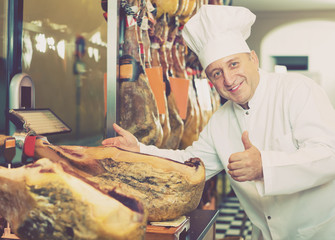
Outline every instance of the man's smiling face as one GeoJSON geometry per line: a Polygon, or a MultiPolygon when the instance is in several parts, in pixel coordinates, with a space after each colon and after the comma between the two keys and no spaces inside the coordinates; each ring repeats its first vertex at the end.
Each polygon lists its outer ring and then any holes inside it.
{"type": "Polygon", "coordinates": [[[257,87],[259,82],[259,74],[258,70],[259,64],[258,58],[255,52],[251,51],[250,53],[240,53],[228,56],[220,59],[208,65],[205,71],[209,79],[213,84],[220,95],[227,100],[231,100],[242,106],[244,109],[248,109],[248,101],[252,98],[257,87]]]}

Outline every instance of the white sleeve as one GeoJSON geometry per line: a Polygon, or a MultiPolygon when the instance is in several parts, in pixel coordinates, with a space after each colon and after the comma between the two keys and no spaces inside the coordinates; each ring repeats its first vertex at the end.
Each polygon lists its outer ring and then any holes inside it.
{"type": "Polygon", "coordinates": [[[179,162],[183,162],[193,157],[189,154],[182,150],[162,149],[159,148],[153,145],[146,145],[142,143],[140,143],[140,152],[143,153],[157,156],[171,159],[179,162]]]}
{"type": "Polygon", "coordinates": [[[204,128],[199,137],[197,141],[193,142],[192,146],[190,146],[184,150],[159,149],[155,146],[148,146],[140,143],[140,152],[143,153],[154,155],[171,159],[179,162],[183,162],[191,158],[195,157],[200,158],[203,162],[205,166],[206,172],[206,180],[212,177],[221,171],[223,167],[221,162],[214,147],[212,139],[212,132],[211,121],[209,121],[208,125],[204,128]]]}

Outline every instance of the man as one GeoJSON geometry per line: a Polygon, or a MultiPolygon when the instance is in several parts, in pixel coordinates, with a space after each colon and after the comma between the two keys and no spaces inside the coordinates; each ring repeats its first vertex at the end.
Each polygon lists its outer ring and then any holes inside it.
{"type": "Polygon", "coordinates": [[[212,117],[200,135],[199,140],[185,150],[165,150],[139,143],[133,135],[116,125],[115,130],[121,136],[105,140],[102,144],[118,146],[130,150],[158,155],[182,161],[195,156],[203,160],[206,167],[206,178],[208,179],[224,169],[229,173],[232,187],[253,225],[252,239],[317,239],[324,240],[335,238],[335,112],[324,91],[310,79],[298,74],[282,74],[268,73],[259,69],[259,61],[254,51],[250,51],[245,41],[248,36],[255,17],[249,10],[239,7],[217,6],[205,5],[198,12],[185,26],[183,36],[188,45],[197,55],[209,79],[221,96],[228,100],[212,117]]]}

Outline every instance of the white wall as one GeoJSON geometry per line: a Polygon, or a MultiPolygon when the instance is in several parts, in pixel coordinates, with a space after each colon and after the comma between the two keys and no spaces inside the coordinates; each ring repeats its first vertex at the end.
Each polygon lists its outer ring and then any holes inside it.
{"type": "Polygon", "coordinates": [[[273,71],[273,64],[271,56],[297,56],[301,55],[309,57],[309,75],[323,87],[328,95],[335,108],[335,23],[334,12],[315,12],[297,13],[293,12],[283,13],[272,13],[274,14],[264,13],[256,13],[257,19],[252,31],[252,37],[248,42],[250,47],[256,50],[260,59],[261,67],[266,70],[273,71]]]}
{"type": "Polygon", "coordinates": [[[325,89],[333,104],[335,107],[335,26],[335,22],[327,21],[306,21],[289,24],[279,27],[268,33],[263,40],[261,46],[261,67],[267,70],[273,71],[273,66],[271,63],[271,56],[309,56],[309,70],[312,74],[311,77],[317,77],[316,81],[325,89]]]}

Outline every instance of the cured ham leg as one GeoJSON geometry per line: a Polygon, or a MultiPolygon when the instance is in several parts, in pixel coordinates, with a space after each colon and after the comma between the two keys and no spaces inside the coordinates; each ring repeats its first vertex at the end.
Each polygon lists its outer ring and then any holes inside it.
{"type": "MultiPolygon", "coordinates": [[[[184,129],[182,137],[180,142],[179,149],[184,149],[189,146],[192,145],[193,141],[197,140],[199,136],[200,116],[200,112],[198,104],[195,90],[192,83],[189,86],[188,96],[187,109],[186,119],[184,119],[184,129]]],[[[173,67],[176,77],[183,78],[187,79],[188,78],[186,70],[185,61],[185,55],[186,45],[181,35],[181,29],[176,36],[172,50],[173,67]]]]}
{"type": "MultiPolygon", "coordinates": [[[[171,133],[168,139],[165,144],[162,144],[161,148],[172,149],[177,149],[180,143],[184,129],[184,124],[179,114],[173,93],[172,91],[168,90],[167,91],[168,108],[169,114],[169,118],[171,129],[171,133]]],[[[169,66],[167,58],[166,43],[168,39],[169,35],[169,30],[167,22],[167,16],[165,13],[158,21],[157,27],[159,26],[163,29],[161,30],[162,34],[161,36],[162,44],[159,51],[160,55],[160,61],[163,71],[163,78],[166,84],[166,89],[170,88],[169,81],[169,73],[168,75],[169,66]]],[[[175,31],[171,32],[173,36],[175,31]]]]}
{"type": "Polygon", "coordinates": [[[184,125],[185,127],[179,148],[181,149],[185,149],[189,146],[195,141],[198,140],[200,132],[199,130],[200,122],[200,112],[199,107],[197,101],[196,94],[192,84],[190,84],[188,94],[188,102],[186,118],[184,121],[184,125]]]}
{"type": "Polygon", "coordinates": [[[114,147],[106,147],[56,146],[48,144],[40,140],[37,140],[35,150],[36,157],[46,157],[55,162],[61,162],[65,163],[69,166],[78,174],[84,178],[96,183],[102,189],[116,187],[122,191],[137,197],[142,200],[144,206],[148,211],[148,221],[159,221],[173,219],[185,214],[193,210],[198,206],[202,193],[205,181],[205,169],[201,160],[197,158],[193,158],[183,164],[169,159],[121,150],[114,147]]]}
{"type": "MultiPolygon", "coordinates": [[[[151,44],[150,49],[150,53],[152,57],[151,59],[151,63],[152,67],[161,67],[160,56],[160,49],[162,42],[162,36],[164,33],[164,26],[165,26],[163,21],[158,21],[150,30],[150,38],[151,44]]],[[[160,119],[160,121],[163,131],[163,139],[160,147],[165,147],[166,143],[170,136],[171,132],[170,120],[169,113],[168,102],[167,97],[165,92],[164,100],[165,104],[165,110],[166,110],[165,114],[161,114],[159,115],[160,119]]]]}
{"type": "Polygon", "coordinates": [[[129,195],[123,194],[112,188],[102,190],[94,183],[82,178],[64,165],[53,162],[47,159],[41,159],[36,162],[19,168],[9,169],[0,167],[0,214],[10,222],[11,226],[15,233],[20,239],[31,240],[66,240],[79,239],[83,240],[138,239],[144,239],[146,221],[146,215],[144,211],[143,206],[139,201],[129,195]]]}
{"type": "Polygon", "coordinates": [[[172,47],[171,53],[172,55],[172,67],[175,74],[175,77],[183,78],[187,79],[188,78],[186,70],[185,57],[185,52],[187,49],[186,43],[184,41],[181,34],[181,30],[179,30],[175,38],[174,43],[172,47]]]}
{"type": "MultiPolygon", "coordinates": [[[[125,15],[126,25],[124,36],[125,41],[122,49],[123,55],[120,62],[120,122],[121,126],[136,136],[142,143],[160,146],[163,139],[163,130],[159,120],[158,108],[152,91],[150,87],[149,82],[145,73],[143,64],[141,60],[139,49],[140,49],[139,38],[141,35],[140,30],[133,15],[125,15]]],[[[129,5],[136,9],[140,6],[137,0],[128,1],[129,5]]]]}

